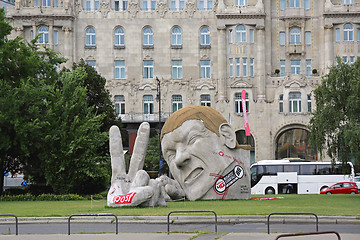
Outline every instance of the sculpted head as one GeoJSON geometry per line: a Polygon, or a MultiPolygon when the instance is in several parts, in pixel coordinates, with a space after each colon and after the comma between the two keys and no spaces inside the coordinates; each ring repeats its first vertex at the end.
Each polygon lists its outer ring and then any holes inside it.
{"type": "Polygon", "coordinates": [[[193,200],[202,199],[209,191],[213,192],[214,180],[217,176],[224,174],[224,170],[228,168],[234,162],[235,150],[240,147],[237,143],[235,133],[231,127],[220,113],[213,108],[201,106],[190,106],[181,109],[171,115],[162,128],[161,137],[162,150],[164,158],[167,162],[173,176],[177,180],[184,190],[188,199],[193,200]]]}

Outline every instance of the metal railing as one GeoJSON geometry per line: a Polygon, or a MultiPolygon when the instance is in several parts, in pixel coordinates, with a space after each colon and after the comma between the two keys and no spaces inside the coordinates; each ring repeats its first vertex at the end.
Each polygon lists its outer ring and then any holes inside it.
{"type": "Polygon", "coordinates": [[[279,238],[286,237],[290,237],[303,236],[314,235],[331,234],[335,234],[337,236],[338,240],[341,240],[341,238],[338,232],[334,231],[325,231],[321,232],[315,232],[301,233],[285,234],[278,235],[275,240],[278,240],[279,238]]]}
{"type": "Polygon", "coordinates": [[[11,216],[15,218],[15,225],[16,231],[16,235],[18,235],[18,217],[16,215],[12,214],[0,214],[0,216],[7,216],[11,217],[11,216]]]}
{"type": "Polygon", "coordinates": [[[214,214],[215,220],[215,231],[217,234],[217,215],[214,211],[210,210],[189,210],[187,211],[172,211],[168,213],[167,220],[167,226],[168,234],[169,236],[170,228],[169,222],[170,216],[173,213],[200,213],[209,212],[214,214]]]}
{"type": "Polygon", "coordinates": [[[81,217],[86,216],[96,216],[94,217],[101,216],[114,216],[116,221],[116,227],[115,225],[116,230],[115,230],[117,235],[118,233],[118,219],[116,215],[114,214],[109,214],[103,213],[105,214],[74,214],[70,216],[69,215],[68,222],[68,235],[72,234],[71,233],[70,228],[70,221],[72,217],[79,216],[81,217]]]}
{"type": "Polygon", "coordinates": [[[315,216],[316,220],[316,232],[318,232],[318,216],[314,213],[304,213],[298,212],[300,213],[294,212],[295,213],[289,212],[273,212],[275,213],[270,213],[267,218],[268,234],[270,234],[270,217],[273,215],[311,215],[315,216]]]}

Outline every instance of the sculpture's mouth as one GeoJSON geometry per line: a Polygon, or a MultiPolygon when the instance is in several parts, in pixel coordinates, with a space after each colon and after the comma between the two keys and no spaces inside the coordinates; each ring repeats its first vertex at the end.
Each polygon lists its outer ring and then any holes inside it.
{"type": "Polygon", "coordinates": [[[201,175],[204,170],[202,167],[197,167],[199,168],[196,168],[185,178],[184,183],[187,184],[191,183],[197,178],[201,175]]]}

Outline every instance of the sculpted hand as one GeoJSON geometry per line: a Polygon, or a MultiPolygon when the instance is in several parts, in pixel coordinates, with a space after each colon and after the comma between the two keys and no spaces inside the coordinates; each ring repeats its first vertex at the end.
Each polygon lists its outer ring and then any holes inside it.
{"type": "Polygon", "coordinates": [[[160,189],[159,182],[149,178],[149,176],[143,169],[144,162],[149,138],[150,127],[148,123],[144,122],[139,127],[131,159],[128,173],[126,173],[126,169],[124,156],[121,136],[119,128],[116,126],[112,126],[109,131],[110,143],[110,149],[112,172],[111,185],[107,197],[107,205],[110,206],[120,207],[125,206],[151,206],[166,205],[165,201],[160,189]]]}
{"type": "Polygon", "coordinates": [[[160,182],[162,193],[165,196],[165,200],[176,200],[181,199],[185,197],[185,193],[178,182],[175,180],[168,177],[164,175],[163,175],[156,179],[160,182]]]}

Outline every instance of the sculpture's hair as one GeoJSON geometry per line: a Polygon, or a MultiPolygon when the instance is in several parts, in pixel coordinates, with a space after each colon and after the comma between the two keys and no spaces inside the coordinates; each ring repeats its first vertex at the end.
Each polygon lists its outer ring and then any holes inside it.
{"type": "Polygon", "coordinates": [[[219,129],[220,125],[227,122],[221,114],[213,108],[205,106],[187,106],[189,107],[182,108],[171,115],[165,123],[162,129],[161,134],[161,140],[164,135],[168,133],[173,131],[182,125],[185,121],[190,120],[201,120],[206,128],[220,136],[219,129]]]}
{"type": "MultiPolygon", "coordinates": [[[[173,131],[182,125],[185,121],[190,120],[200,120],[208,130],[209,130],[220,136],[219,129],[222,123],[227,123],[226,119],[216,110],[210,107],[204,106],[187,106],[189,107],[182,108],[174,113],[168,118],[163,127],[161,133],[161,140],[163,139],[164,135],[173,131]]],[[[250,150],[250,145],[240,145],[236,142],[236,148],[241,148],[245,149],[250,150]]]]}

